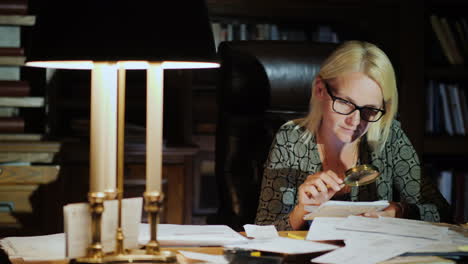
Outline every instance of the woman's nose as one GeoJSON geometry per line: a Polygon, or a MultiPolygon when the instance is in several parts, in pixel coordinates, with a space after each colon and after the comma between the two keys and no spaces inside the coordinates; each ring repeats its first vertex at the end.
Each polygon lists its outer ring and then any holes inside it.
{"type": "Polygon", "coordinates": [[[356,109],[355,111],[348,115],[347,121],[349,125],[351,125],[356,126],[360,124],[361,119],[360,114],[360,110],[356,109]]]}

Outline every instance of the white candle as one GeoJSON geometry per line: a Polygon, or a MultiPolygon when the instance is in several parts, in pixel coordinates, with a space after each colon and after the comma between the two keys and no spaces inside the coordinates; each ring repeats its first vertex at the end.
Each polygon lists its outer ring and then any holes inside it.
{"type": "Polygon", "coordinates": [[[161,63],[150,63],[147,73],[147,100],[146,123],[146,192],[161,192],[162,172],[162,158],[163,136],[163,69],[161,63]]]}
{"type": "Polygon", "coordinates": [[[115,64],[105,63],[95,63],[92,70],[91,87],[91,109],[90,132],[90,192],[111,192],[115,191],[116,185],[116,155],[117,133],[117,98],[116,94],[117,88],[117,69],[115,64]]]}

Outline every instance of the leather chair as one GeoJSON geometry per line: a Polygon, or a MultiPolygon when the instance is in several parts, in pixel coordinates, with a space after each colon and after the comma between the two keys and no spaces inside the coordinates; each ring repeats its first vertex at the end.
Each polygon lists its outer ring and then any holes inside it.
{"type": "Polygon", "coordinates": [[[208,221],[212,224],[226,224],[237,230],[243,231],[242,226],[249,223],[254,223],[258,202],[263,171],[263,166],[266,159],[274,136],[279,126],[289,120],[305,116],[308,110],[312,81],[319,69],[321,63],[328,54],[335,48],[336,44],[304,42],[270,41],[239,41],[221,43],[218,51],[221,61],[217,91],[218,115],[216,138],[216,175],[220,205],[214,221],[208,221]]]}

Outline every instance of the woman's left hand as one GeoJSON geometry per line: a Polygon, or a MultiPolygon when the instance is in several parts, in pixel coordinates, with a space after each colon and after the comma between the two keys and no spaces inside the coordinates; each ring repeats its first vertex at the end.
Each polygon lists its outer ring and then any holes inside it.
{"type": "Polygon", "coordinates": [[[394,217],[401,218],[402,214],[402,208],[400,204],[396,202],[390,202],[390,204],[388,207],[381,211],[375,212],[368,212],[363,214],[363,216],[367,217],[371,217],[376,218],[380,216],[385,217],[394,217]]]}

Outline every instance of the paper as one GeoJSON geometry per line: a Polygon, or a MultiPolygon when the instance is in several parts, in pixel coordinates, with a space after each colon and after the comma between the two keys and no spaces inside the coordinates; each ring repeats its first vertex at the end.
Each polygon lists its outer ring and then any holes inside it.
{"type": "Polygon", "coordinates": [[[8,237],[0,240],[0,245],[6,252],[10,258],[22,258],[25,260],[60,260],[65,259],[65,235],[63,232],[58,234],[39,236],[17,237],[8,237]]]}
{"type": "Polygon", "coordinates": [[[235,245],[230,245],[226,247],[233,248],[238,248],[251,250],[255,250],[287,254],[303,254],[317,252],[327,251],[332,250],[338,248],[338,246],[310,241],[293,239],[282,237],[279,237],[271,239],[255,239],[251,240],[247,243],[235,245]]]}
{"type": "Polygon", "coordinates": [[[392,237],[379,237],[381,238],[362,240],[364,239],[355,240],[350,243],[346,243],[346,246],[312,259],[312,262],[336,264],[371,264],[380,262],[402,254],[410,250],[418,247],[420,245],[415,245],[412,240],[400,239],[392,237]]]}
{"type": "Polygon", "coordinates": [[[328,201],[324,203],[319,206],[305,206],[305,210],[311,213],[304,216],[304,220],[312,220],[316,217],[345,217],[351,215],[357,215],[362,214],[368,212],[380,211],[384,209],[390,205],[388,201],[380,200],[382,201],[366,202],[361,202],[339,201],[328,201]]]}
{"type": "Polygon", "coordinates": [[[336,229],[340,229],[356,231],[371,232],[402,236],[423,238],[435,240],[448,239],[448,227],[436,226],[423,221],[409,220],[397,218],[382,217],[378,218],[372,218],[356,216],[349,216],[347,219],[336,225],[336,229]]]}
{"type": "Polygon", "coordinates": [[[204,261],[204,263],[228,264],[229,262],[225,257],[224,255],[216,255],[200,253],[188,251],[179,250],[178,252],[182,254],[185,258],[204,261]]]}
{"type": "MultiPolygon", "coordinates": [[[[70,258],[82,257],[86,255],[86,251],[91,241],[91,218],[89,210],[89,205],[86,203],[76,203],[64,206],[64,226],[66,237],[66,256],[70,258]]],[[[138,247],[139,224],[141,222],[142,204],[142,197],[122,199],[122,226],[125,238],[124,243],[124,247],[128,249],[133,249],[138,247]]],[[[104,211],[102,215],[101,236],[101,241],[104,252],[110,252],[115,250],[115,242],[118,214],[118,200],[104,201],[104,211]]]]}
{"type": "Polygon", "coordinates": [[[306,236],[306,240],[316,240],[314,241],[320,240],[324,241],[329,240],[344,240],[352,236],[354,232],[354,236],[358,232],[346,230],[342,230],[336,229],[336,225],[344,221],[345,218],[339,217],[316,217],[313,221],[306,236]]]}
{"type": "Polygon", "coordinates": [[[258,238],[270,238],[279,237],[278,231],[276,229],[274,225],[267,225],[263,226],[257,225],[247,224],[243,226],[247,237],[258,238]]]}
{"type": "Polygon", "coordinates": [[[401,257],[396,257],[389,260],[382,262],[377,263],[380,264],[418,264],[416,263],[425,264],[456,264],[456,262],[452,260],[446,259],[440,257],[434,256],[403,256],[401,257]]]}
{"type": "MultiPolygon", "coordinates": [[[[158,224],[157,237],[159,243],[163,246],[222,246],[236,243],[244,243],[248,241],[248,239],[226,225],[187,225],[165,224],[158,224]]],[[[145,245],[150,240],[149,228],[148,224],[140,224],[140,236],[138,241],[141,245],[145,245]]]]}

